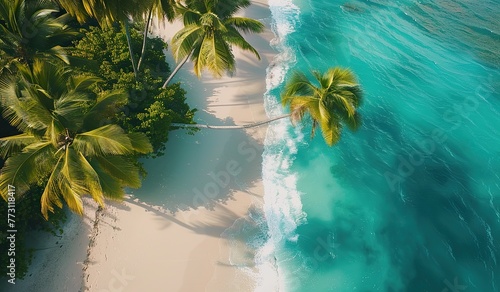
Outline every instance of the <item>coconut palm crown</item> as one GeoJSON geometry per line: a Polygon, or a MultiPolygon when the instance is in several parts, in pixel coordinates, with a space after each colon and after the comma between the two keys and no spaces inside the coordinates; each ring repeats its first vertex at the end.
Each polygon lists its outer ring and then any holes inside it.
{"type": "Polygon", "coordinates": [[[312,121],[312,129],[311,136],[314,136],[315,130],[318,124],[320,128],[325,141],[330,147],[339,141],[344,124],[350,130],[355,131],[361,126],[361,119],[358,109],[362,101],[362,91],[353,73],[347,69],[336,67],[328,70],[324,74],[314,70],[312,74],[315,80],[311,82],[304,73],[298,72],[294,72],[286,84],[281,96],[283,105],[290,107],[291,118],[293,123],[300,121],[308,114],[312,121]]]}
{"type": "Polygon", "coordinates": [[[77,75],[66,67],[57,66],[35,59],[32,70],[26,66],[18,64],[18,77],[0,80],[0,101],[4,110],[3,115],[9,123],[18,128],[23,134],[9,137],[0,138],[0,156],[6,159],[4,167],[0,170],[0,193],[6,200],[8,185],[16,186],[16,195],[21,197],[33,184],[42,184],[44,189],[41,199],[41,211],[46,219],[49,211],[54,211],[54,206],[61,208],[63,200],[73,212],[83,214],[82,196],[89,195],[100,205],[104,205],[104,198],[121,199],[124,194],[123,186],[139,187],[141,182],[138,167],[130,157],[137,153],[148,153],[153,149],[143,133],[125,133],[123,129],[111,122],[112,116],[127,100],[127,94],[119,90],[96,97],[90,89],[100,80],[93,77],[77,75]]]}
{"type": "Polygon", "coordinates": [[[185,60],[189,57],[194,64],[194,72],[199,77],[203,69],[207,69],[216,77],[221,77],[224,72],[234,73],[235,69],[235,59],[231,48],[235,46],[251,52],[260,60],[260,56],[256,50],[245,40],[241,33],[259,33],[263,31],[264,25],[259,21],[249,18],[233,16],[239,10],[247,7],[251,4],[249,0],[223,0],[201,1],[187,0],[184,5],[180,4],[177,7],[177,13],[183,18],[184,27],[172,37],[172,50],[176,61],[185,60]]]}

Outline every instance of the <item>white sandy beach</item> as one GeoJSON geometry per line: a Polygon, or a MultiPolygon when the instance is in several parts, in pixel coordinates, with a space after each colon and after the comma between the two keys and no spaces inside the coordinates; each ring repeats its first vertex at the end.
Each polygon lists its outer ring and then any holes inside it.
{"type": "MultiPolygon", "coordinates": [[[[258,206],[262,203],[263,189],[261,179],[262,145],[266,131],[266,125],[249,130],[218,130],[204,129],[193,135],[187,135],[184,130],[171,132],[165,156],[144,162],[148,175],[140,190],[135,191],[122,203],[109,202],[94,227],[95,205],[89,202],[84,218],[74,218],[73,233],[78,231],[61,256],[58,249],[48,252],[52,255],[51,260],[36,259],[37,270],[16,288],[26,288],[17,291],[79,291],[75,288],[81,286],[82,291],[252,291],[253,280],[235,265],[251,267],[253,261],[250,251],[240,242],[240,249],[230,248],[228,240],[221,234],[238,220],[246,216],[251,206],[258,206]],[[229,262],[229,255],[236,250],[248,255],[236,257],[238,262],[229,262]],[[90,237],[90,247],[87,252],[90,237]]],[[[267,119],[263,104],[263,95],[266,90],[266,69],[276,53],[268,44],[274,36],[270,29],[271,17],[266,0],[256,0],[252,6],[244,11],[245,16],[261,20],[268,27],[262,35],[249,35],[247,39],[257,50],[262,58],[259,62],[253,55],[235,50],[237,73],[233,76],[215,80],[207,72],[200,81],[191,73],[192,63],[187,63],[172,82],[182,81],[183,86],[188,92],[188,104],[198,109],[195,118],[197,122],[215,125],[241,125],[267,119]]],[[[156,29],[155,33],[168,40],[178,30],[168,23],[164,28],[156,29]]]]}

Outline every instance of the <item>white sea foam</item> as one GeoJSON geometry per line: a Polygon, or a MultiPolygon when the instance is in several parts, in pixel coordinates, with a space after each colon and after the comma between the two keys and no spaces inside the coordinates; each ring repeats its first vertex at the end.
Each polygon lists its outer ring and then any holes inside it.
{"type": "MultiPolygon", "coordinates": [[[[258,269],[253,274],[257,281],[255,291],[286,291],[285,280],[280,275],[279,258],[276,257],[276,251],[287,241],[295,241],[297,237],[295,232],[297,225],[302,223],[305,219],[305,215],[302,210],[300,195],[296,188],[297,176],[290,170],[297,150],[297,145],[302,137],[294,132],[288,119],[284,119],[270,125],[267,132],[263,157],[262,174],[265,193],[263,210],[267,226],[267,240],[258,250],[255,257],[255,263],[258,269]]],[[[285,76],[290,67],[295,61],[294,51],[286,43],[286,38],[298,25],[299,8],[289,0],[269,0],[269,4],[273,19],[273,30],[276,38],[270,43],[280,52],[275,58],[267,70],[267,91],[265,95],[265,104],[267,115],[271,117],[281,115],[284,111],[274,90],[283,84],[285,76]]]]}

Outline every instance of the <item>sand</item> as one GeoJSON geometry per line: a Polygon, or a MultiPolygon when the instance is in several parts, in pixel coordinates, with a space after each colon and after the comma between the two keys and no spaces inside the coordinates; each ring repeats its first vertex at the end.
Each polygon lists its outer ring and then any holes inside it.
{"type": "MultiPolygon", "coordinates": [[[[166,146],[166,156],[144,162],[148,174],[141,189],[131,192],[124,202],[109,202],[104,210],[96,213],[96,205],[88,202],[84,218],[72,218],[74,239],[65,249],[65,254],[59,254],[61,250],[50,251],[44,257],[52,260],[38,260],[32,276],[21,284],[33,291],[79,291],[75,288],[81,285],[83,291],[252,291],[253,279],[236,266],[252,267],[252,251],[241,241],[237,250],[223,233],[228,228],[246,218],[250,208],[258,208],[262,204],[263,188],[261,180],[262,145],[265,137],[266,126],[246,130],[218,130],[204,129],[193,135],[187,135],[184,130],[173,131],[166,146]],[[234,257],[239,250],[243,256],[234,257]],[[232,253],[233,261],[229,260],[232,253]]],[[[196,122],[214,125],[237,125],[257,122],[267,119],[263,104],[263,96],[266,90],[266,69],[276,53],[268,44],[274,36],[270,29],[271,17],[266,0],[259,0],[243,12],[245,16],[261,20],[268,27],[263,34],[247,36],[247,40],[258,50],[262,59],[258,62],[251,53],[235,51],[237,72],[233,77],[213,78],[206,72],[201,80],[192,75],[192,63],[187,63],[172,82],[182,81],[182,86],[188,91],[188,103],[199,110],[195,116],[196,122]]],[[[180,26],[168,24],[163,28],[158,26],[153,33],[168,40],[180,26]]]]}

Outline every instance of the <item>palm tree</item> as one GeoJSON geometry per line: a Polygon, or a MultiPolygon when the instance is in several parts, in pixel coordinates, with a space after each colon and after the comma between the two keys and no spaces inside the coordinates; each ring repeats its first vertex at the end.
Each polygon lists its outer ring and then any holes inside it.
{"type": "Polygon", "coordinates": [[[311,136],[313,137],[317,126],[319,125],[326,143],[330,146],[334,145],[339,141],[343,125],[346,125],[351,131],[356,131],[361,124],[361,118],[357,109],[361,105],[362,97],[362,92],[353,73],[347,69],[337,67],[327,70],[324,74],[314,70],[312,74],[316,80],[314,83],[309,80],[304,73],[295,72],[287,83],[281,96],[283,106],[290,106],[291,118],[293,123],[301,121],[307,112],[312,120],[312,127],[311,136]]]}
{"type": "Polygon", "coordinates": [[[16,61],[31,65],[35,58],[48,60],[56,58],[68,63],[68,56],[63,46],[71,42],[77,34],[75,30],[68,26],[69,15],[64,15],[57,17],[52,16],[52,13],[58,12],[57,5],[47,1],[4,0],[0,0],[0,55],[2,59],[0,69],[9,68],[12,61],[16,61]]]}
{"type": "Polygon", "coordinates": [[[233,73],[235,69],[235,60],[232,50],[232,45],[251,52],[260,60],[259,54],[243,37],[240,33],[259,33],[263,31],[264,25],[260,22],[253,19],[242,17],[236,17],[233,15],[241,9],[250,6],[250,0],[223,0],[205,1],[187,0],[184,5],[180,4],[177,5],[178,14],[182,16],[184,25],[182,29],[173,36],[172,41],[172,49],[175,60],[179,62],[177,66],[163,86],[165,88],[177,72],[190,57],[194,65],[194,72],[199,77],[203,69],[208,69],[216,77],[220,77],[225,72],[233,73]]]}
{"type": "Polygon", "coordinates": [[[47,220],[49,211],[53,212],[54,206],[61,207],[64,200],[71,210],[79,214],[83,212],[82,196],[89,194],[100,205],[104,205],[104,198],[120,199],[124,196],[123,186],[139,187],[141,182],[138,168],[132,156],[138,153],[148,153],[153,149],[143,133],[125,133],[122,128],[109,122],[121,105],[127,102],[127,94],[121,91],[116,91],[96,97],[90,89],[99,81],[96,77],[74,75],[72,70],[35,59],[32,70],[17,63],[18,79],[0,80],[0,94],[4,117],[23,134],[0,138],[0,157],[7,158],[0,172],[0,193],[6,200],[8,185],[15,185],[16,195],[21,197],[33,184],[41,184],[45,186],[41,198],[41,212],[47,220]]]}
{"type": "Polygon", "coordinates": [[[190,128],[233,129],[239,129],[250,128],[258,126],[290,116],[293,124],[302,121],[306,114],[312,119],[312,125],[311,138],[314,137],[315,129],[319,125],[326,143],[330,146],[335,145],[339,140],[344,123],[351,131],[355,131],[361,126],[361,118],[357,109],[361,105],[362,97],[362,91],[353,73],[347,69],[336,67],[330,69],[322,74],[317,71],[313,71],[312,74],[315,78],[315,83],[311,82],[304,73],[299,72],[295,72],[285,85],[283,93],[281,95],[283,106],[290,106],[290,113],[264,121],[246,125],[226,126],[217,126],[194,124],[185,124],[171,123],[173,127],[190,128]]]}

